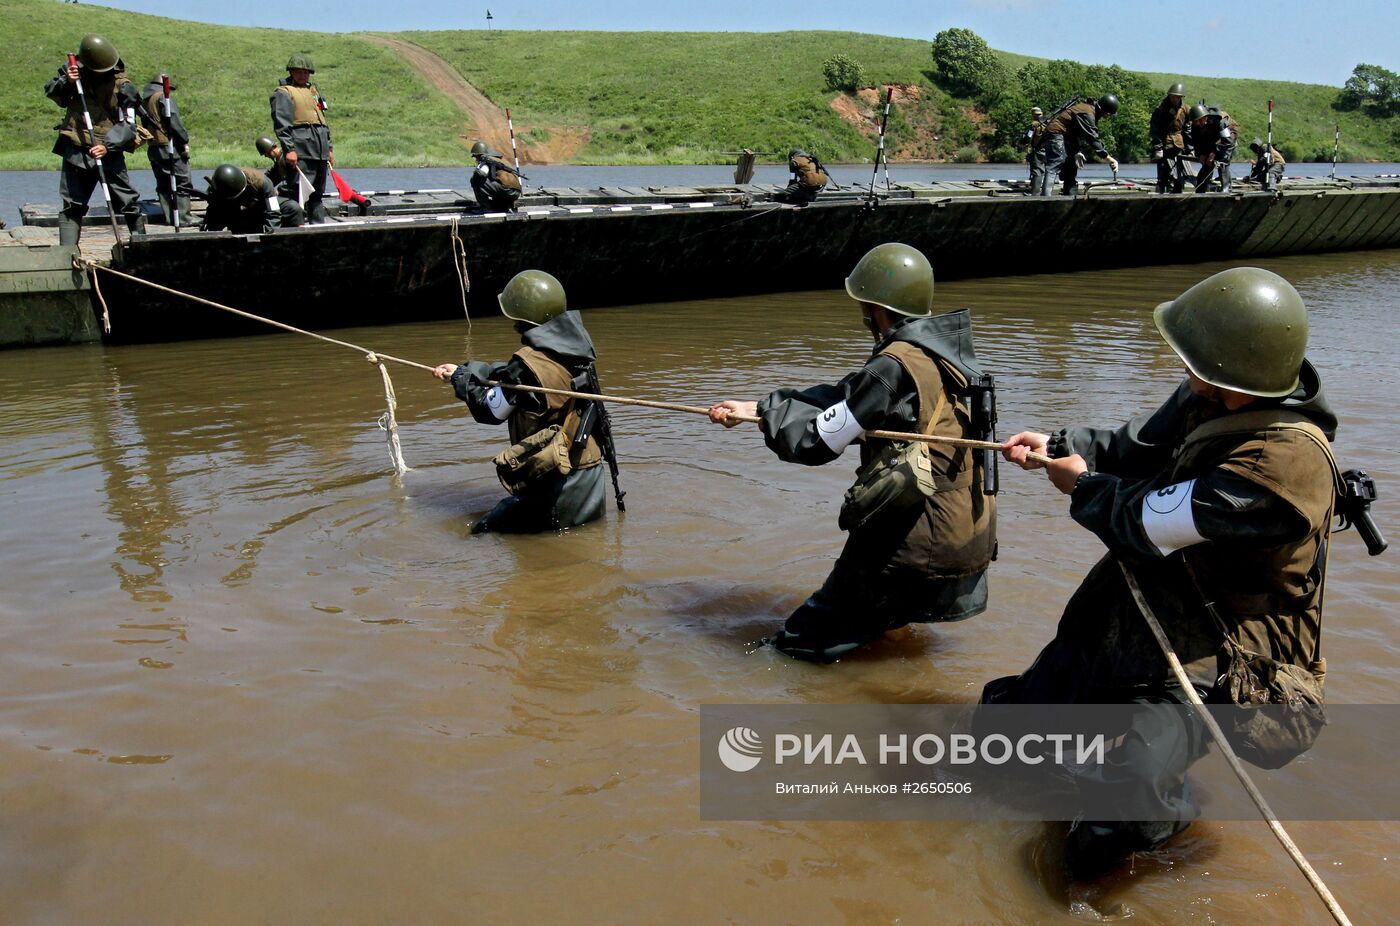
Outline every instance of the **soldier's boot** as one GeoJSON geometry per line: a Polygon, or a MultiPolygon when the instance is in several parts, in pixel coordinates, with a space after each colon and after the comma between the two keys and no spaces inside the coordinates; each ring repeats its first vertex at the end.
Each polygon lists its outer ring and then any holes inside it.
{"type": "Polygon", "coordinates": [[[157,196],[165,221],[167,225],[174,225],[174,220],[173,211],[176,207],[169,194],[162,192],[158,192],[157,196]]]}
{"type": "Polygon", "coordinates": [[[138,212],[134,214],[127,214],[125,218],[129,233],[134,234],[146,234],[147,229],[146,224],[146,218],[144,213],[138,212]]]}
{"type": "Polygon", "coordinates": [[[1232,182],[1230,164],[1222,164],[1218,166],[1221,186],[1221,192],[1228,193],[1232,191],[1232,182]]]}
{"type": "Polygon", "coordinates": [[[60,245],[66,246],[77,245],[81,234],[81,220],[64,213],[60,213],[58,222],[59,240],[60,245]]]}
{"type": "Polygon", "coordinates": [[[176,199],[181,228],[185,228],[190,227],[194,224],[191,211],[191,200],[189,196],[185,195],[179,195],[176,199]]]}

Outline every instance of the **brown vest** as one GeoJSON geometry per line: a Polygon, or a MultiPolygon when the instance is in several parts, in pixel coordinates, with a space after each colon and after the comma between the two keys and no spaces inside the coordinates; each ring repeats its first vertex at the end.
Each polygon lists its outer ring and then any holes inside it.
{"type": "Polygon", "coordinates": [[[521,183],[518,175],[504,165],[498,162],[493,162],[493,178],[502,186],[509,189],[517,190],[521,190],[521,183]]]}
{"type": "Polygon", "coordinates": [[[1076,115],[1085,114],[1091,116],[1095,116],[1095,104],[1091,101],[1081,101],[1058,111],[1049,122],[1046,129],[1046,133],[1063,135],[1067,134],[1074,123],[1076,115]]]}
{"type": "MultiPolygon", "coordinates": [[[[931,442],[926,445],[936,487],[934,495],[926,501],[925,515],[914,530],[927,535],[916,540],[929,543],[931,574],[942,576],[972,575],[986,568],[993,558],[995,546],[995,498],[983,494],[981,482],[981,459],[969,449],[931,442]]],[[[937,361],[922,349],[907,342],[895,341],[879,352],[896,360],[915,382],[918,404],[917,431],[960,438],[971,437],[971,415],[964,392],[968,384],[962,375],[950,365],[937,361]]],[[[861,450],[862,464],[871,460],[887,442],[873,437],[863,442],[861,450]]]]}
{"type": "Polygon", "coordinates": [[[808,156],[798,155],[791,160],[800,185],[804,188],[811,190],[820,190],[824,188],[829,180],[826,173],[818,167],[816,161],[808,156]]]}
{"type": "Polygon", "coordinates": [[[1291,505],[1309,524],[1307,535],[1296,541],[1268,548],[1217,541],[1186,548],[1182,553],[1201,589],[1245,648],[1307,668],[1319,652],[1325,553],[1336,497],[1344,488],[1324,433],[1300,414],[1277,409],[1239,412],[1210,420],[1191,432],[1179,448],[1171,477],[1177,483],[1219,467],[1258,484],[1291,505]]]}
{"type": "Polygon", "coordinates": [[[163,90],[156,90],[144,102],[145,109],[150,118],[143,121],[152,135],[151,143],[154,148],[165,148],[171,139],[164,131],[164,97],[163,90]]]}
{"type": "MultiPolygon", "coordinates": [[[[546,407],[542,412],[528,412],[523,409],[517,410],[509,419],[510,440],[515,444],[552,425],[560,425],[571,438],[579,426],[582,404],[580,400],[545,393],[546,407]]],[[[543,388],[574,391],[573,378],[566,368],[546,353],[530,347],[521,347],[514,355],[532,372],[543,388]]],[[[570,458],[575,470],[597,466],[602,460],[601,448],[594,436],[590,435],[583,449],[571,448],[570,458]]]]}
{"type": "Polygon", "coordinates": [[[84,81],[84,90],[90,115],[93,122],[93,138],[89,137],[84,121],[83,104],[75,89],[64,119],[58,127],[58,132],[80,147],[86,148],[94,144],[103,143],[109,130],[122,119],[119,89],[130,81],[124,74],[117,72],[109,79],[98,79],[93,75],[88,75],[84,81]]]}
{"type": "Polygon", "coordinates": [[[319,93],[314,85],[299,87],[288,84],[284,84],[276,86],[276,92],[284,92],[291,98],[294,107],[293,126],[318,125],[326,125],[324,114],[318,105],[319,93]]]}
{"type": "Polygon", "coordinates": [[[1184,129],[1190,109],[1183,104],[1172,110],[1168,101],[1164,100],[1154,112],[1152,116],[1152,130],[1169,147],[1180,149],[1185,148],[1184,129]]]}

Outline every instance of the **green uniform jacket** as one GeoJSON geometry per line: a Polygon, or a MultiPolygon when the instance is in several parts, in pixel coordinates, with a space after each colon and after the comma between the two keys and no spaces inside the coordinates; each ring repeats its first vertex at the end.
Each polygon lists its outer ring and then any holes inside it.
{"type": "Polygon", "coordinates": [[[1226,433],[1187,446],[1188,435],[1203,423],[1262,411],[1300,415],[1332,440],[1337,426],[1314,368],[1305,361],[1299,389],[1286,399],[1260,400],[1234,414],[1193,394],[1185,382],[1161,408],[1114,430],[1077,428],[1060,432],[1051,442],[1051,455],[1082,454],[1091,469],[1074,487],[1071,499],[1072,518],[1101,538],[1109,551],[1082,582],[1065,609],[1054,638],[1028,670],[1004,688],[995,700],[1028,703],[1113,703],[1172,687],[1167,663],[1128,592],[1118,561],[1131,567],[1192,679],[1209,688],[1222,668],[1223,638],[1201,601],[1212,600],[1222,619],[1246,648],[1307,668],[1319,654],[1322,582],[1325,571],[1325,545],[1336,493],[1332,463],[1326,451],[1297,430],[1249,425],[1246,433],[1226,433]]]}

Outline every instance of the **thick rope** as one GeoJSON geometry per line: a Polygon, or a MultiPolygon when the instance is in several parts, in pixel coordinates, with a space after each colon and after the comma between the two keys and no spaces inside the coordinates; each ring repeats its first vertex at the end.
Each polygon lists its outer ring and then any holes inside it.
{"type": "Polygon", "coordinates": [[[111,325],[109,309],[101,290],[97,274],[90,270],[90,274],[96,296],[101,307],[101,321],[104,334],[110,334],[112,330],[111,325]]]}
{"type": "Polygon", "coordinates": [[[465,245],[459,235],[459,217],[454,215],[451,220],[450,228],[454,267],[458,280],[462,306],[464,314],[468,321],[468,329],[470,334],[470,318],[467,301],[467,295],[470,290],[470,283],[465,245]]]}
{"type": "MultiPolygon", "coordinates": [[[[329,343],[353,349],[365,355],[373,355],[379,360],[394,362],[433,373],[434,367],[390,355],[260,316],[170,288],[96,263],[89,266],[138,283],[249,319],[265,323],[290,332],[304,335],[329,343]]],[[[658,409],[708,415],[709,409],[705,407],[523,385],[492,382],[488,384],[516,390],[658,409]]],[[[864,433],[869,437],[898,441],[915,441],[944,444],[975,449],[1002,450],[1002,443],[909,432],[872,430],[864,433]]],[[[753,416],[731,415],[732,420],[758,424],[762,420],[753,416]]],[[[1048,464],[1052,459],[1038,454],[1027,454],[1027,459],[1048,464]]]]}
{"type": "Polygon", "coordinates": [[[396,418],[397,399],[391,379],[384,364],[377,355],[371,352],[366,355],[366,359],[377,366],[381,374],[384,385],[387,411],[379,420],[379,427],[385,432],[391,463],[397,476],[401,476],[410,470],[403,457],[396,418]]]}
{"type": "Polygon", "coordinates": [[[1342,926],[1351,926],[1351,922],[1318,873],[1303,855],[1256,786],[1231,747],[1219,725],[1201,700],[1174,651],[1170,641],[1132,573],[1121,560],[1119,564],[1131,594],[1166,658],[1177,681],[1193,705],[1199,709],[1199,715],[1222,754],[1260,812],[1273,833],[1321,899],[1336,922],[1342,926]]]}

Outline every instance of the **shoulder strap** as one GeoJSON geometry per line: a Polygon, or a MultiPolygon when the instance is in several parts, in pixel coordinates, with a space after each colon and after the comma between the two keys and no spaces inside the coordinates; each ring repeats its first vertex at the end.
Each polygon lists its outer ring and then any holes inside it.
{"type": "Polygon", "coordinates": [[[1323,452],[1329,462],[1337,495],[1345,495],[1345,484],[1325,433],[1316,424],[1300,413],[1283,409],[1262,409],[1254,411],[1246,411],[1211,419],[1191,431],[1182,442],[1181,449],[1203,441],[1226,435],[1256,433],[1263,430],[1289,430],[1301,433],[1313,441],[1323,452]]]}

